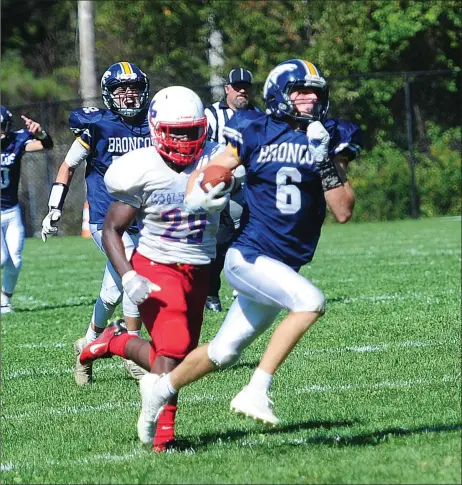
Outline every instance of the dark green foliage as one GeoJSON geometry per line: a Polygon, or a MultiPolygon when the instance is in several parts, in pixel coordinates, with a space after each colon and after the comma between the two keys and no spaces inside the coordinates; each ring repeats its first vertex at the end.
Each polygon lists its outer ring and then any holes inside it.
{"type": "MultiPolygon", "coordinates": [[[[249,0],[139,0],[135,2],[105,0],[95,2],[95,25],[98,80],[108,65],[121,60],[128,60],[139,65],[150,76],[153,92],[170,84],[186,85],[196,90],[207,105],[210,101],[208,52],[210,32],[217,30],[222,33],[224,62],[221,75],[239,65],[252,70],[256,82],[254,92],[255,103],[262,108],[262,84],[271,68],[278,63],[292,57],[307,58],[320,67],[332,86],[330,116],[341,117],[358,123],[364,131],[365,150],[362,161],[351,166],[351,177],[358,194],[357,219],[364,220],[369,218],[386,219],[410,216],[409,140],[407,130],[403,72],[439,70],[449,70],[450,74],[410,75],[410,82],[414,143],[419,201],[422,215],[457,214],[460,207],[460,160],[461,154],[460,131],[454,131],[461,119],[460,30],[462,26],[461,4],[459,0],[393,1],[249,0]],[[459,142],[444,144],[448,137],[459,142]],[[370,74],[375,77],[353,77],[370,74]]],[[[2,103],[12,106],[25,105],[37,101],[53,101],[78,98],[79,59],[77,19],[77,2],[59,1],[5,0],[2,5],[2,103]]],[[[60,121],[62,132],[67,132],[66,114],[47,118],[60,121]]]]}

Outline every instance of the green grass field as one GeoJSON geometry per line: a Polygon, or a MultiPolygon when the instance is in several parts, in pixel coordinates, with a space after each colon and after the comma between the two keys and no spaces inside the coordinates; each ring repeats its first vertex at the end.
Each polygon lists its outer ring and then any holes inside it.
{"type": "MultiPolygon", "coordinates": [[[[136,433],[139,404],[138,383],[128,377],[119,357],[96,362],[94,367],[95,383],[80,389],[73,380],[73,341],[85,333],[99,288],[105,260],[92,241],[78,237],[54,238],[45,244],[36,238],[26,240],[23,269],[13,302],[15,313],[2,317],[2,483],[109,483],[113,484],[160,483],[461,483],[461,424],[460,217],[431,220],[325,226],[314,262],[301,271],[325,293],[328,301],[327,312],[293,352],[278,373],[272,387],[276,413],[281,419],[281,426],[272,429],[230,413],[229,400],[246,384],[270,336],[261,337],[233,368],[207,377],[182,391],[176,431],[182,447],[167,454],[157,455],[139,444],[136,433]]],[[[208,341],[216,332],[225,314],[207,314],[203,325],[202,341],[208,341]]],[[[225,283],[221,297],[227,309],[231,302],[231,290],[225,283]]]]}

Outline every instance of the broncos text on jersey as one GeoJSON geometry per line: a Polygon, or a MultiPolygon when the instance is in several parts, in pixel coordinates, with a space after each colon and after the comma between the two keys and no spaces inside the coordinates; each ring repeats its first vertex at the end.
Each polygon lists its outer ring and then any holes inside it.
{"type": "MultiPolygon", "coordinates": [[[[110,204],[114,199],[109,194],[104,183],[104,176],[107,170],[114,160],[133,150],[150,146],[151,140],[147,118],[147,115],[141,118],[138,123],[130,124],[125,121],[118,115],[109,110],[92,107],[86,107],[73,110],[70,115],[69,126],[78,140],[89,152],[86,170],[87,198],[89,205],[89,223],[102,225],[105,215],[110,204]]],[[[129,171],[130,167],[125,168],[129,171]]]]}
{"type": "MultiPolygon", "coordinates": [[[[282,262],[298,271],[301,266],[311,261],[317,246],[326,212],[326,205],[320,177],[309,153],[306,133],[293,130],[286,122],[276,120],[267,114],[250,111],[237,111],[224,128],[223,133],[228,143],[230,143],[244,166],[247,174],[247,183],[245,187],[245,203],[241,221],[240,233],[233,246],[239,249],[247,261],[254,262],[259,255],[265,255],[282,262]]],[[[334,154],[349,147],[351,142],[359,150],[359,143],[356,139],[352,142],[352,136],[357,134],[356,124],[332,122],[328,129],[331,140],[329,151],[334,154]],[[336,152],[342,143],[344,146],[336,152]]]]}

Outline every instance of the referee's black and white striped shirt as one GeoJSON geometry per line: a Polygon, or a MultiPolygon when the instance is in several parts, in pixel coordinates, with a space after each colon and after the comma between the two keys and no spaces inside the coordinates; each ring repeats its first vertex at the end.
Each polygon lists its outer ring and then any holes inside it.
{"type": "MultiPolygon", "coordinates": [[[[204,109],[207,119],[207,139],[222,144],[226,144],[226,141],[223,136],[223,129],[225,125],[233,115],[234,111],[229,107],[225,98],[220,101],[216,102],[204,109]]],[[[259,110],[255,107],[250,102],[246,109],[251,110],[259,110]]]]}

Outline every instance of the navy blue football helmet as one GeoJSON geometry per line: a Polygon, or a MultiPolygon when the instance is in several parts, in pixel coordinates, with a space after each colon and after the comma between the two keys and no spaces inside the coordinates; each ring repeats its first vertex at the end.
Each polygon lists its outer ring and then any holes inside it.
{"type": "Polygon", "coordinates": [[[1,105],[1,124],[2,138],[7,135],[10,131],[12,126],[13,119],[12,121],[12,114],[5,106],[1,105]]]}
{"type": "Polygon", "coordinates": [[[127,62],[119,62],[110,66],[103,75],[101,81],[101,88],[102,96],[105,106],[110,110],[125,117],[132,118],[148,108],[150,91],[149,90],[149,81],[145,73],[134,64],[127,62]],[[124,100],[124,96],[117,96],[113,94],[116,89],[122,86],[130,86],[134,89],[137,89],[139,93],[139,101],[131,106],[126,106],[124,100]]]}
{"type": "Polygon", "coordinates": [[[322,76],[320,72],[311,62],[299,59],[292,59],[281,63],[274,68],[269,74],[264,84],[263,95],[267,113],[277,118],[291,118],[304,125],[314,121],[323,121],[327,114],[329,106],[329,91],[326,80],[322,76]],[[290,93],[296,88],[313,88],[319,96],[318,102],[315,106],[315,110],[312,114],[303,116],[296,111],[294,103],[290,99],[290,93]]]}

